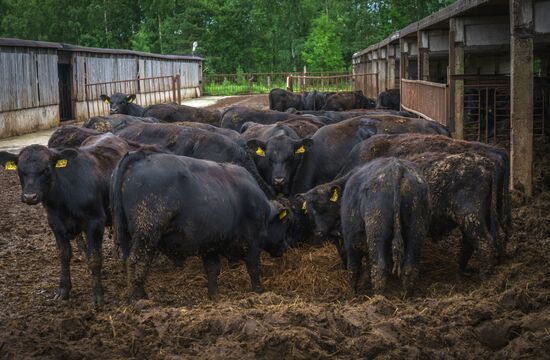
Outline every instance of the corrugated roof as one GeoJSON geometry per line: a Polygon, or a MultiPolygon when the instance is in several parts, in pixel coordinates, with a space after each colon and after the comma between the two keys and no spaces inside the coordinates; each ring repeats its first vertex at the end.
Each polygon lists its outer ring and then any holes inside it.
{"type": "Polygon", "coordinates": [[[148,57],[172,60],[183,60],[202,61],[204,60],[201,56],[187,55],[173,55],[149,53],[123,49],[96,48],[90,47],[86,47],[63,43],[38,41],[9,38],[0,38],[0,46],[11,47],[47,48],[52,49],[75,52],[99,53],[103,54],[126,55],[132,55],[142,57],[148,57]]]}

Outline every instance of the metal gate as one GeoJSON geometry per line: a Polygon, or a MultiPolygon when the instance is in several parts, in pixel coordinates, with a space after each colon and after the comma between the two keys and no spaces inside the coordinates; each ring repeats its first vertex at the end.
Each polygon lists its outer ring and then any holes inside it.
{"type": "Polygon", "coordinates": [[[100,99],[100,95],[105,94],[109,95],[116,93],[136,94],[137,99],[135,103],[144,106],[160,103],[174,102],[180,104],[181,102],[181,87],[180,74],[170,76],[166,76],[143,78],[106,82],[87,84],[85,86],[85,100],[89,117],[104,115],[109,114],[109,105],[104,103],[100,99]]]}

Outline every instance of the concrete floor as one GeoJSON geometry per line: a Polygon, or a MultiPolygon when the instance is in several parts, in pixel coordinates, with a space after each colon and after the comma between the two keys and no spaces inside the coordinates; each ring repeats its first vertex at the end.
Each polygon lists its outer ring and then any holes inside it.
{"type": "MultiPolygon", "coordinates": [[[[54,128],[33,133],[4,139],[0,140],[0,151],[6,151],[14,153],[18,153],[23,148],[29,145],[35,144],[46,145],[51,135],[56,130],[54,128]]],[[[199,98],[191,99],[183,101],[182,104],[194,107],[206,107],[215,104],[222,99],[227,98],[226,96],[207,96],[199,98]]]]}

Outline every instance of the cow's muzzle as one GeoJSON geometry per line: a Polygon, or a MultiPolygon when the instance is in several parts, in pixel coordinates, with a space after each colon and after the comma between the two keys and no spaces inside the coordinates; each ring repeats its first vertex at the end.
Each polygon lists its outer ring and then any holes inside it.
{"type": "Polygon", "coordinates": [[[37,193],[23,193],[22,196],[22,201],[27,204],[30,205],[35,205],[39,203],[39,197],[37,193]]]}

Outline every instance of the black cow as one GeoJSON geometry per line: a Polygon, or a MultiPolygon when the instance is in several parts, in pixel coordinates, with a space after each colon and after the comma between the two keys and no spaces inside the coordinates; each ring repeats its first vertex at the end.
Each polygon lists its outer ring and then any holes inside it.
{"type": "Polygon", "coordinates": [[[260,174],[253,159],[252,152],[248,149],[244,140],[235,141],[226,136],[206,130],[198,128],[185,127],[172,124],[135,124],[135,125],[127,127],[116,134],[119,136],[130,141],[148,145],[154,145],[172,152],[175,154],[224,163],[234,163],[242,166],[248,170],[254,177],[262,189],[269,197],[273,196],[273,190],[263,179],[260,174]]]}
{"type": "Polygon", "coordinates": [[[296,115],[277,111],[252,109],[245,107],[229,107],[223,112],[220,127],[235,130],[241,132],[242,125],[247,122],[253,122],[263,124],[271,124],[296,117],[296,115]]]}
{"type": "Polygon", "coordinates": [[[393,156],[401,158],[424,152],[433,152],[449,154],[474,153],[491,160],[495,173],[495,186],[491,189],[496,192],[493,196],[496,200],[496,205],[498,216],[496,226],[497,232],[496,237],[499,260],[503,259],[511,225],[511,212],[509,186],[510,171],[508,153],[502,148],[482,143],[457,140],[442,136],[415,134],[403,134],[401,135],[377,135],[357,145],[349,154],[339,176],[346,173],[359,165],[378,157],[384,157],[393,156]]]}
{"type": "Polygon", "coordinates": [[[101,132],[110,132],[115,133],[121,130],[125,127],[138,123],[158,123],[162,121],[154,118],[148,118],[136,116],[127,115],[123,114],[114,114],[116,115],[102,116],[92,117],[85,121],[83,127],[95,130],[101,132]]]}
{"type": "Polygon", "coordinates": [[[414,117],[411,113],[403,111],[398,111],[386,109],[357,109],[346,111],[327,111],[323,110],[317,111],[298,111],[294,109],[289,109],[286,111],[298,115],[306,116],[310,116],[322,122],[326,125],[342,121],[351,118],[360,116],[381,115],[393,115],[407,117],[414,117]]]}
{"type": "Polygon", "coordinates": [[[254,158],[259,171],[262,176],[274,189],[278,193],[288,195],[290,191],[290,186],[295,172],[303,156],[311,144],[311,139],[301,139],[292,129],[287,126],[279,124],[265,125],[253,123],[247,123],[243,125],[244,131],[242,135],[250,149],[257,155],[254,158]]]}
{"type": "Polygon", "coordinates": [[[379,93],[376,104],[376,108],[391,109],[398,111],[400,110],[400,89],[390,89],[379,93]]]}
{"type": "Polygon", "coordinates": [[[302,139],[310,137],[320,128],[326,125],[315,118],[306,116],[300,116],[298,117],[289,119],[278,122],[280,124],[286,126],[290,128],[302,139]]]}
{"type": "Polygon", "coordinates": [[[456,227],[460,229],[462,236],[462,251],[458,269],[464,272],[470,257],[475,250],[481,251],[485,262],[483,266],[484,273],[490,271],[495,261],[501,261],[504,257],[510,222],[508,183],[508,164],[503,164],[503,158],[507,158],[497,148],[482,144],[454,140],[439,136],[424,136],[412,134],[404,135],[377,135],[358,145],[349,155],[341,174],[378,157],[396,156],[410,160],[418,165],[428,182],[430,190],[430,205],[432,216],[430,236],[436,241],[456,227]],[[413,137],[415,141],[406,141],[407,137],[413,137]]]}
{"type": "Polygon", "coordinates": [[[427,120],[422,118],[414,118],[383,114],[377,115],[369,115],[364,117],[370,119],[374,126],[376,126],[378,134],[391,134],[414,133],[440,135],[450,137],[450,131],[446,126],[434,121],[427,120]]]}
{"type": "Polygon", "coordinates": [[[165,122],[173,122],[190,121],[203,123],[212,125],[219,126],[221,118],[220,112],[211,110],[182,105],[171,103],[167,104],[157,104],[149,106],[144,111],[143,116],[156,118],[165,122]]]}
{"type": "Polygon", "coordinates": [[[275,88],[270,91],[269,96],[269,109],[282,112],[291,107],[301,110],[304,109],[304,99],[302,94],[295,94],[292,92],[281,89],[275,88]]]}
{"type": "Polygon", "coordinates": [[[357,91],[346,93],[338,93],[331,95],[327,98],[325,106],[324,105],[323,110],[332,111],[342,111],[356,109],[370,109],[374,108],[376,104],[373,100],[368,98],[363,95],[362,91],[357,91]]]}
{"type": "Polygon", "coordinates": [[[63,126],[55,130],[51,136],[47,144],[48,148],[57,148],[76,147],[80,147],[83,142],[90,137],[93,136],[101,135],[101,132],[91,129],[76,126],[72,125],[66,125],[68,126],[63,126]]]}
{"type": "Polygon", "coordinates": [[[110,105],[110,114],[123,114],[140,117],[144,114],[145,108],[136,104],[135,103],[136,99],[136,95],[134,94],[129,95],[121,93],[115,93],[110,96],[103,94],[99,97],[106,103],[110,105]]]}
{"type": "Polygon", "coordinates": [[[198,128],[223,135],[228,137],[235,141],[240,141],[242,138],[240,133],[234,130],[223,128],[208,124],[190,121],[186,121],[182,122],[176,122],[173,124],[180,126],[187,127],[198,128]]]}
{"type": "Polygon", "coordinates": [[[49,149],[40,145],[32,145],[22,149],[19,156],[3,152],[0,153],[0,163],[8,169],[17,169],[22,188],[21,200],[30,206],[42,203],[46,211],[49,224],[54,234],[60,255],[61,275],[59,287],[54,299],[69,299],[71,289],[70,262],[72,253],[70,241],[82,232],[86,234],[88,265],[92,273],[92,286],[93,300],[96,307],[103,305],[103,289],[101,283],[102,251],[102,243],[105,226],[110,223],[109,199],[109,183],[111,174],[117,163],[129,149],[125,141],[111,134],[104,134],[88,138],[79,149],[70,148],[59,150],[49,149]]]}
{"type": "Polygon", "coordinates": [[[281,256],[285,248],[285,236],[291,215],[288,209],[268,200],[250,174],[243,168],[229,164],[222,164],[175,155],[140,151],[129,153],[119,164],[112,180],[111,197],[116,241],[120,244],[127,265],[128,291],[131,298],[138,299],[146,296],[144,285],[149,268],[156,252],[176,253],[182,256],[201,256],[208,278],[208,296],[214,299],[218,294],[217,277],[220,271],[220,255],[235,259],[244,259],[251,281],[253,291],[259,292],[263,291],[260,279],[260,250],[265,250],[272,256],[281,256]]]}
{"type": "MultiPolygon", "coordinates": [[[[335,92],[321,92],[314,90],[315,91],[305,93],[302,95],[304,104],[303,110],[321,110],[325,106],[327,98],[331,95],[335,94],[335,92]]],[[[285,109],[286,112],[289,109],[285,109]]]]}

